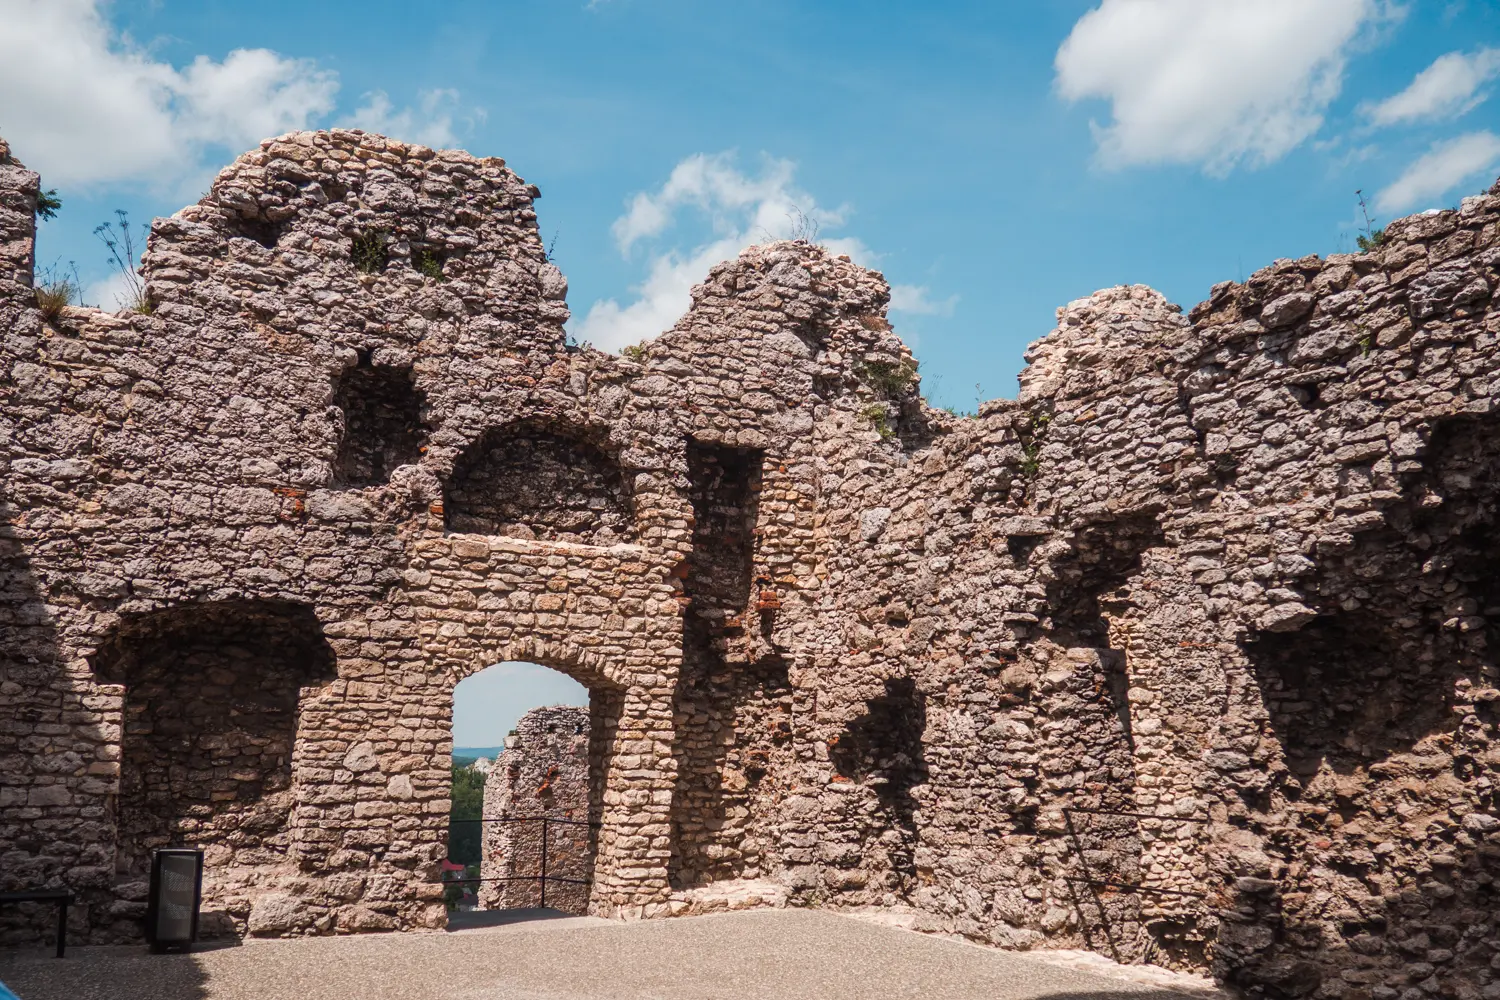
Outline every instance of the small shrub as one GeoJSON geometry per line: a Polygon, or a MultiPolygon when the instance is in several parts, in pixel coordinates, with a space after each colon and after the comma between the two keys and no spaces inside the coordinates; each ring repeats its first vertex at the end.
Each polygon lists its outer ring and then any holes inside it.
{"type": "Polygon", "coordinates": [[[872,404],[860,410],[860,416],[869,422],[874,428],[882,439],[888,439],[894,436],[895,432],[886,406],[882,404],[872,404]]]}
{"type": "Polygon", "coordinates": [[[1023,448],[1024,456],[1020,466],[1020,470],[1024,478],[1032,479],[1037,476],[1041,468],[1039,456],[1040,445],[1035,443],[1027,443],[1023,448]]]}
{"type": "Polygon", "coordinates": [[[1043,437],[1052,417],[1050,413],[1042,412],[1031,414],[1026,430],[1022,433],[1022,444],[1023,458],[1020,468],[1022,475],[1028,479],[1035,478],[1041,469],[1040,455],[1043,437]]]}
{"type": "Polygon", "coordinates": [[[866,384],[876,391],[888,397],[901,394],[910,386],[916,376],[916,366],[908,360],[900,363],[884,362],[871,362],[863,364],[858,370],[858,374],[866,384]]]}
{"type": "Polygon", "coordinates": [[[1362,194],[1362,189],[1357,189],[1356,194],[1364,222],[1364,232],[1356,236],[1356,242],[1361,252],[1370,252],[1387,243],[1387,236],[1385,227],[1378,227],[1374,224],[1376,220],[1369,214],[1367,203],[1362,194]]]}
{"type": "Polygon", "coordinates": [[[633,361],[638,362],[642,361],[646,355],[646,349],[644,342],[625,346],[620,351],[621,355],[633,361]]]}
{"type": "Polygon", "coordinates": [[[36,208],[36,214],[44,220],[52,220],[62,208],[62,202],[55,189],[50,189],[39,193],[36,208]]]}
{"type": "Polygon", "coordinates": [[[356,269],[362,273],[373,274],[383,271],[389,260],[389,237],[387,232],[380,228],[373,228],[356,234],[352,237],[351,248],[351,259],[356,269]]]}
{"type": "MultiPolygon", "coordinates": [[[[149,299],[145,285],[138,268],[142,250],[137,246],[125,209],[115,209],[117,220],[114,224],[107,221],[94,228],[94,233],[109,250],[111,265],[126,279],[127,288],[116,304],[120,309],[147,315],[153,311],[153,305],[149,299]]],[[[149,227],[144,225],[140,228],[140,238],[143,246],[149,233],[149,227]]]]}
{"type": "Polygon", "coordinates": [[[1356,242],[1361,251],[1368,252],[1378,248],[1383,245],[1387,240],[1385,229],[1381,227],[1372,230],[1368,235],[1364,234],[1357,235],[1356,242]]]}
{"type": "Polygon", "coordinates": [[[445,281],[442,260],[438,253],[431,248],[413,248],[411,259],[414,269],[423,275],[436,281],[445,281]]]}

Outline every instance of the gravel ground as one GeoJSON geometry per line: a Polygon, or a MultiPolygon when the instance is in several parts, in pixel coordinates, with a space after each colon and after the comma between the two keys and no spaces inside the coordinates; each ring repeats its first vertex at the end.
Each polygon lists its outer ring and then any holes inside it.
{"type": "Polygon", "coordinates": [[[947,1000],[1182,1000],[1186,994],[1036,961],[1025,956],[922,935],[825,912],[801,910],[764,910],[624,924],[577,917],[442,934],[395,934],[257,942],[182,955],[149,955],[143,947],[79,947],[61,961],[38,952],[0,954],[0,978],[24,1000],[520,1000],[700,1000],[763,997],[785,1000],[939,998],[947,1000]]]}

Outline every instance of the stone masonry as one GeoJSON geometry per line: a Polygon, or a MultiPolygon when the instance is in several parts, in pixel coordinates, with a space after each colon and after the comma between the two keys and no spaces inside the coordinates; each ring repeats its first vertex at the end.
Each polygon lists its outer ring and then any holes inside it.
{"type": "MultiPolygon", "coordinates": [[[[622,357],[566,344],[566,280],[544,256],[529,187],[501,162],[340,129],[270,139],[223,170],[202,202],[154,223],[143,265],[150,312],[39,311],[32,291],[36,176],[0,151],[0,341],[5,377],[0,694],[0,888],[66,884],[80,895],[76,932],[95,941],[139,939],[143,858],[158,844],[200,844],[208,853],[207,918],[222,933],[279,935],[441,927],[452,687],[500,660],[535,660],[589,687],[589,818],[598,823],[588,910],[613,917],[658,917],[756,899],[810,906],[907,908],[918,927],[1010,947],[1087,947],[1120,959],[1202,969],[1257,995],[1381,1000],[1500,998],[1500,602],[1496,483],[1500,478],[1500,186],[1451,210],[1396,221],[1371,253],[1278,261],[1241,283],[1222,283],[1186,315],[1146,286],[1110,288],[1061,308],[1056,329],[1031,347],[1019,394],[961,418],[924,405],[916,363],[888,325],[883,277],[803,241],[756,246],[711,270],[674,328],[622,357]]],[[[46,916],[7,909],[3,940],[34,940],[46,916]]]]}
{"type": "Polygon", "coordinates": [[[542,905],[543,835],[546,839],[546,906],[579,915],[587,912],[593,863],[593,837],[588,818],[598,812],[591,802],[597,795],[590,782],[590,716],[587,709],[568,706],[535,708],[520,719],[486,778],[483,801],[482,856],[478,897],[481,908],[488,910],[542,905]]]}

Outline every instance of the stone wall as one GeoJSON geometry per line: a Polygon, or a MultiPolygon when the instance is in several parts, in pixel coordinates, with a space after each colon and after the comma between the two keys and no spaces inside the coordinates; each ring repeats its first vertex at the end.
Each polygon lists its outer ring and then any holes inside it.
{"type": "Polygon", "coordinates": [[[591,800],[590,772],[599,766],[590,760],[590,712],[583,707],[555,706],[535,709],[525,714],[506,738],[504,749],[487,776],[484,792],[481,879],[478,895],[480,908],[489,910],[543,905],[542,876],[547,875],[545,906],[579,915],[587,912],[594,851],[589,817],[598,813],[597,803],[591,800]],[[546,869],[542,859],[544,834],[546,838],[546,869]]]}
{"type": "Polygon", "coordinates": [[[924,405],[915,361],[888,326],[884,279],[805,242],[757,246],[710,270],[682,320],[631,358],[565,345],[566,283],[542,252],[529,188],[500,162],[336,130],[271,139],[224,170],[203,202],[154,223],[145,262],[150,314],[39,313],[30,292],[35,176],[9,159],[0,169],[0,327],[6,371],[0,837],[6,885],[70,884],[84,896],[78,930],[100,941],[138,936],[140,852],[164,836],[214,847],[206,904],[232,930],[276,934],[438,926],[453,684],[490,663],[527,658],[569,673],[591,689],[591,818],[600,823],[589,908],[600,915],[657,916],[755,899],[811,905],[909,907],[917,926],[1008,946],[1075,946],[1202,969],[1269,995],[1367,998],[1500,995],[1492,885],[1500,849],[1494,563],[1500,189],[1447,211],[1396,221],[1373,252],[1282,261],[1222,286],[1186,315],[1145,286],[1110,288],[1059,309],[1058,328],[1030,348],[1019,395],[958,418],[924,405]],[[261,706],[209,747],[178,744],[164,721],[246,692],[261,706]],[[155,761],[187,759],[182,796],[146,809],[155,761]],[[192,650],[138,672],[127,653],[188,629],[192,650]],[[210,679],[189,692],[171,678],[201,661],[210,679]]]}

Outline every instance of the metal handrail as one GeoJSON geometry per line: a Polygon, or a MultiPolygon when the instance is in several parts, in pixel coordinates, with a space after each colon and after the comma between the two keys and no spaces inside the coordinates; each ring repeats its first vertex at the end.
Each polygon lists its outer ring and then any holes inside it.
{"type": "Polygon", "coordinates": [[[602,829],[602,822],[541,815],[537,816],[521,816],[483,817],[476,819],[450,820],[450,827],[453,823],[522,822],[540,822],[542,826],[540,873],[536,875],[502,876],[456,879],[442,879],[427,884],[453,885],[488,882],[540,881],[540,906],[546,908],[546,891],[548,881],[582,885],[589,885],[592,880],[572,878],[548,874],[548,832],[550,824],[583,826],[593,829],[602,829]]]}

